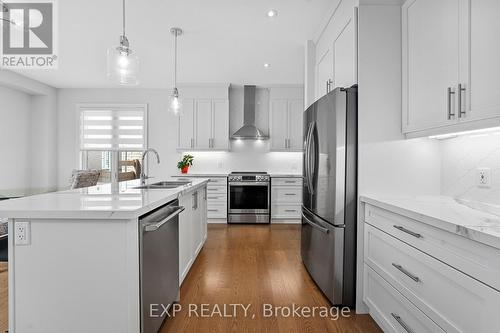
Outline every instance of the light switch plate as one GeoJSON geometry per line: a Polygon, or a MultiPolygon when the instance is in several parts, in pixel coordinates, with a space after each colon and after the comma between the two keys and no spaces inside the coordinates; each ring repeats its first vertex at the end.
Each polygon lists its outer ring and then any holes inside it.
{"type": "Polygon", "coordinates": [[[30,222],[26,221],[16,221],[14,224],[15,245],[30,245],[31,241],[31,233],[30,222]]]}
{"type": "Polygon", "coordinates": [[[476,182],[478,187],[486,188],[490,188],[491,186],[491,169],[489,168],[478,168],[476,174],[476,182]]]}

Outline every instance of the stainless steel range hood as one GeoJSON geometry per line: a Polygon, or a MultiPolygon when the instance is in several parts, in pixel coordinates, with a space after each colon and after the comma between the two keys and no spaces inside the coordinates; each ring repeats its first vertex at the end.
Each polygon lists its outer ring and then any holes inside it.
{"type": "Polygon", "coordinates": [[[230,139],[253,140],[259,140],[268,139],[269,137],[265,135],[262,131],[255,126],[256,96],[256,86],[245,85],[244,88],[244,119],[243,126],[232,135],[230,139]]]}

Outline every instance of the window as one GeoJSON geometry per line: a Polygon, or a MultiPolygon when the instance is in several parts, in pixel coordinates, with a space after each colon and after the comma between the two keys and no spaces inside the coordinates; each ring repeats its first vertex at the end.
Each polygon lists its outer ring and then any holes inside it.
{"type": "Polygon", "coordinates": [[[96,169],[102,171],[98,182],[103,183],[135,179],[140,177],[142,166],[140,162],[143,150],[147,149],[147,105],[79,105],[80,127],[80,144],[81,158],[80,169],[96,169]]]}

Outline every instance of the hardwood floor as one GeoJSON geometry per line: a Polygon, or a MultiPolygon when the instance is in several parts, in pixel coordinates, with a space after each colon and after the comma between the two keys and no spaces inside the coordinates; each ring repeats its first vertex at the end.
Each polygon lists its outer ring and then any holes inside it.
{"type": "MultiPolygon", "coordinates": [[[[352,314],[347,318],[340,317],[334,321],[332,316],[323,319],[317,312],[315,317],[305,318],[285,317],[287,313],[277,317],[273,316],[264,318],[262,308],[263,304],[291,307],[294,303],[298,306],[317,307],[329,307],[329,304],[310,278],[300,259],[300,227],[292,225],[278,225],[266,226],[210,225],[207,241],[181,288],[181,302],[182,310],[166,322],[160,333],[181,332],[303,332],[367,333],[382,332],[369,316],[352,314]],[[202,304],[208,304],[208,312],[213,312],[216,305],[222,310],[224,304],[242,304],[250,307],[245,318],[243,309],[238,306],[237,317],[200,317],[204,314],[201,309],[202,304]],[[193,304],[190,313],[188,305],[193,304]]],[[[0,333],[8,330],[8,292],[7,263],[0,263],[0,333]]],[[[233,314],[232,307],[225,314],[233,314]]]]}
{"type": "MultiPolygon", "coordinates": [[[[320,317],[318,313],[313,317],[306,318],[288,317],[286,310],[279,316],[264,317],[263,304],[290,307],[294,304],[307,307],[330,307],[328,302],[311,279],[302,264],[300,256],[300,226],[286,225],[257,226],[253,225],[209,225],[207,241],[181,288],[181,302],[182,310],[166,321],[160,333],[179,332],[335,332],[341,333],[356,332],[368,333],[381,331],[369,315],[356,315],[352,312],[348,318],[320,317]],[[239,306],[236,317],[219,317],[218,312],[210,318],[202,317],[201,304],[207,303],[208,314],[218,305],[222,312],[224,304],[251,304],[246,318],[243,309],[239,306]]],[[[225,315],[233,315],[232,307],[225,315]]]]}

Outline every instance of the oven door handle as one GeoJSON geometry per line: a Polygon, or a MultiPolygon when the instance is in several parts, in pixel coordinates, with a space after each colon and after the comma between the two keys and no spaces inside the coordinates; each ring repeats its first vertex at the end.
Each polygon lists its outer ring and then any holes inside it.
{"type": "Polygon", "coordinates": [[[267,182],[229,182],[229,186],[231,187],[232,186],[269,186],[269,183],[267,182]]]}

